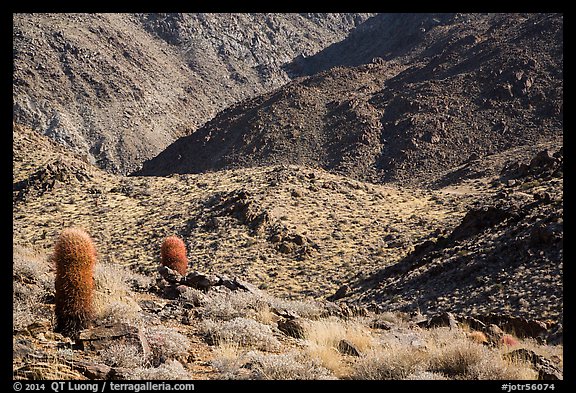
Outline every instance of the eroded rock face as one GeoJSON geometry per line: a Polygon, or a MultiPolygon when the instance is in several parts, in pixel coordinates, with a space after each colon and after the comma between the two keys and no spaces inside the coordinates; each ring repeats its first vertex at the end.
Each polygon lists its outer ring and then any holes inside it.
{"type": "Polygon", "coordinates": [[[143,160],[151,158],[176,139],[189,133],[223,109],[236,102],[280,86],[291,79],[280,66],[300,54],[311,55],[333,42],[343,39],[348,31],[367,19],[370,14],[170,14],[144,14],[20,13],[13,15],[14,29],[13,43],[14,49],[14,120],[50,137],[110,172],[126,174],[137,169],[143,160]]]}
{"type": "Polygon", "coordinates": [[[99,326],[81,331],[79,333],[77,344],[86,350],[93,351],[98,351],[107,348],[113,343],[120,343],[134,345],[141,351],[144,357],[150,356],[150,348],[147,339],[140,328],[123,323],[117,323],[115,324],[99,326]]]}

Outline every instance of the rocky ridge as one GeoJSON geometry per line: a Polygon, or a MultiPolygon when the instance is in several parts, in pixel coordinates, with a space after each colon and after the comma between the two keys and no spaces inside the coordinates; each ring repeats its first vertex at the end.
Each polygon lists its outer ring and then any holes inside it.
{"type": "MultiPolygon", "coordinates": [[[[562,16],[554,14],[490,14],[473,16],[466,24],[459,18],[444,18],[418,34],[418,40],[407,40],[402,49],[388,56],[372,37],[373,29],[356,29],[354,42],[365,41],[374,44],[371,63],[346,67],[339,66],[297,79],[275,91],[237,104],[222,112],[194,133],[175,142],[154,159],[146,161],[138,175],[165,175],[171,173],[200,173],[204,171],[282,163],[318,167],[360,180],[420,185],[436,178],[438,174],[478,156],[482,157],[527,144],[562,139],[562,16]]],[[[366,21],[386,29],[389,17],[379,16],[366,21]]],[[[399,22],[405,19],[405,29],[413,29],[413,16],[399,15],[399,22]]]]}

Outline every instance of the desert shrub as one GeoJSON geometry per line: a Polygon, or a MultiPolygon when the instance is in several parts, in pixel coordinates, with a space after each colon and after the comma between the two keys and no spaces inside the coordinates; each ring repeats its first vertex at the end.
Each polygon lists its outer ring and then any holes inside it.
{"type": "Polygon", "coordinates": [[[141,320],[140,307],[132,297],[129,282],[133,278],[133,274],[122,267],[111,263],[103,263],[97,265],[94,272],[95,291],[94,302],[95,315],[96,319],[103,323],[111,322],[116,323],[124,322],[134,324],[141,320]]]}
{"type": "Polygon", "coordinates": [[[326,311],[322,304],[315,301],[307,300],[288,299],[276,297],[270,297],[266,300],[271,307],[281,311],[286,311],[304,318],[311,319],[317,319],[324,315],[326,311]]]}
{"type": "Polygon", "coordinates": [[[137,346],[129,344],[122,344],[114,343],[100,352],[100,356],[103,362],[108,365],[114,367],[134,368],[143,366],[145,362],[141,351],[137,346]]]}
{"type": "Polygon", "coordinates": [[[519,343],[519,341],[515,338],[512,336],[508,334],[506,334],[502,336],[501,341],[504,346],[509,347],[514,347],[518,345],[519,343]]]}
{"type": "Polygon", "coordinates": [[[390,342],[373,348],[369,351],[358,358],[352,364],[352,369],[351,378],[365,380],[397,380],[406,378],[411,375],[425,370],[425,365],[426,355],[422,350],[409,345],[405,345],[395,342],[390,342]]]}
{"type": "Polygon", "coordinates": [[[488,355],[488,350],[479,344],[468,340],[462,340],[460,339],[434,348],[431,354],[428,367],[429,371],[441,373],[450,377],[462,377],[468,374],[471,367],[481,361],[484,357],[488,355]]]}
{"type": "Polygon", "coordinates": [[[208,293],[204,298],[204,303],[201,312],[204,319],[231,320],[240,317],[251,317],[255,318],[262,313],[269,309],[265,299],[258,295],[250,292],[242,291],[229,291],[225,292],[216,292],[208,293]]]}
{"type": "Polygon", "coordinates": [[[147,340],[151,350],[151,356],[150,363],[155,366],[160,364],[169,359],[186,356],[190,345],[189,339],[185,336],[172,328],[160,325],[158,326],[149,326],[144,329],[144,334],[147,340]]]}
{"type": "Polygon", "coordinates": [[[250,370],[244,366],[249,365],[246,355],[246,351],[236,343],[222,341],[214,349],[211,363],[218,373],[218,379],[228,380],[249,379],[250,375],[250,370]]]}
{"type": "Polygon", "coordinates": [[[280,343],[273,333],[270,327],[251,319],[240,317],[229,320],[220,321],[209,319],[202,321],[201,330],[211,344],[218,344],[224,342],[235,343],[240,346],[270,351],[279,349],[280,343]]]}
{"type": "Polygon", "coordinates": [[[296,350],[278,354],[273,354],[252,350],[247,351],[236,344],[224,343],[215,348],[212,364],[218,372],[218,379],[228,379],[275,380],[316,380],[337,379],[316,360],[309,357],[306,353],[296,350]]]}
{"type": "Polygon", "coordinates": [[[228,291],[226,292],[209,292],[204,298],[205,302],[201,311],[204,318],[209,319],[230,320],[234,318],[241,317],[251,318],[266,324],[272,324],[276,319],[272,310],[274,309],[280,312],[288,312],[305,318],[316,319],[320,317],[325,311],[321,304],[311,301],[291,300],[274,297],[263,293],[254,293],[246,291],[228,291]]]}
{"type": "Polygon", "coordinates": [[[53,315],[50,309],[38,306],[53,295],[54,291],[54,273],[50,269],[47,256],[19,245],[14,245],[13,250],[13,331],[21,330],[32,323],[41,319],[46,319],[51,320],[53,315]]]}
{"type": "Polygon", "coordinates": [[[48,261],[48,257],[44,254],[19,245],[13,245],[13,276],[16,282],[25,282],[31,284],[35,284],[44,295],[50,294],[54,292],[54,274],[50,269],[50,265],[48,261]]]}
{"type": "Polygon", "coordinates": [[[336,379],[328,370],[315,360],[298,351],[293,351],[277,354],[267,354],[255,351],[251,351],[246,356],[250,365],[250,379],[263,380],[331,380],[336,379]]]}

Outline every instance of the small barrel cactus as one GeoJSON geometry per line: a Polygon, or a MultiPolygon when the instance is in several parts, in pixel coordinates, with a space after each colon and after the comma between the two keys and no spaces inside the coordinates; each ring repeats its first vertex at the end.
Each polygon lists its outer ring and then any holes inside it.
{"type": "Polygon", "coordinates": [[[91,238],[84,230],[77,228],[67,228],[62,231],[55,244],[53,258],[56,265],[55,292],[55,301],[56,331],[68,336],[73,336],[79,331],[88,327],[92,322],[94,311],[93,299],[94,295],[94,269],[97,254],[95,246],[91,238]]]}
{"type": "Polygon", "coordinates": [[[186,254],[186,247],[182,239],[176,236],[168,236],[163,242],[161,248],[161,255],[160,264],[176,271],[183,276],[185,277],[188,266],[188,262],[186,254]]]}

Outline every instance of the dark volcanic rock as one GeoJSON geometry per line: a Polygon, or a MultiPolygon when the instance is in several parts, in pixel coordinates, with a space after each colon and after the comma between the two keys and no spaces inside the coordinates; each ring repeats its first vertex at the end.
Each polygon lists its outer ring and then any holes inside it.
{"type": "Polygon", "coordinates": [[[144,163],[140,175],[166,175],[172,173],[195,173],[226,168],[259,166],[274,163],[316,166],[359,179],[377,182],[388,181],[416,184],[431,182],[442,172],[468,162],[468,157],[492,155],[514,147],[562,139],[563,55],[563,17],[559,14],[467,14],[460,15],[411,14],[376,15],[349,35],[350,44],[341,43],[348,52],[347,57],[325,55],[351,67],[334,66],[329,60],[326,67],[311,67],[319,72],[293,81],[275,91],[240,103],[223,111],[191,135],[176,141],[155,158],[144,163]],[[374,56],[382,59],[372,63],[374,56]]]}
{"type": "Polygon", "coordinates": [[[522,348],[510,352],[505,355],[506,357],[514,359],[521,359],[530,362],[539,374],[539,380],[563,380],[563,372],[551,361],[540,355],[539,355],[532,351],[527,349],[522,348]]]}
{"type": "MultiPolygon", "coordinates": [[[[555,342],[561,341],[562,333],[550,327],[561,325],[563,310],[563,231],[562,176],[547,164],[533,166],[541,169],[529,175],[538,177],[539,181],[522,182],[508,188],[509,192],[499,192],[473,206],[448,236],[422,242],[414,250],[399,261],[376,272],[369,277],[350,284],[349,300],[379,303],[382,307],[403,311],[421,310],[427,314],[448,311],[459,315],[466,314],[474,318],[474,328],[483,331],[482,325],[494,324],[521,337],[532,337],[555,342]],[[535,199],[530,197],[530,187],[537,187],[541,192],[555,197],[535,199]]],[[[550,162],[550,154],[538,154],[536,162],[550,162]]]]}

